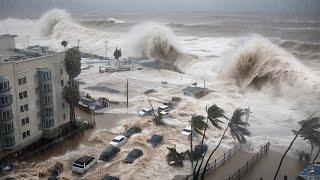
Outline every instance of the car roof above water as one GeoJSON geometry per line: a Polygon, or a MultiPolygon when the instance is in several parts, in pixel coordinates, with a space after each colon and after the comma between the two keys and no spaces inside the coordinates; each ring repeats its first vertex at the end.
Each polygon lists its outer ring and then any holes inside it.
{"type": "Polygon", "coordinates": [[[77,164],[89,164],[94,158],[95,157],[87,156],[82,156],[82,157],[75,161],[74,163],[77,164]]]}

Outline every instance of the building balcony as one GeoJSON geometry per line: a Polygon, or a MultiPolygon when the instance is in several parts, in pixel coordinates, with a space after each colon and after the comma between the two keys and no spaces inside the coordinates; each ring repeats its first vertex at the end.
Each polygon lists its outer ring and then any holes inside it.
{"type": "Polygon", "coordinates": [[[0,94],[2,94],[10,92],[11,88],[10,87],[5,89],[0,89],[0,94]]]}
{"type": "MultiPolygon", "coordinates": [[[[8,97],[8,102],[4,104],[1,103],[3,102],[0,102],[0,108],[4,108],[9,107],[12,105],[12,101],[13,102],[11,97],[9,95],[8,97]]],[[[0,101],[1,101],[1,97],[0,96],[0,101]]]]}
{"type": "Polygon", "coordinates": [[[8,134],[2,136],[1,141],[1,147],[4,149],[12,149],[15,144],[15,140],[14,133],[13,131],[12,133],[8,134]]]}

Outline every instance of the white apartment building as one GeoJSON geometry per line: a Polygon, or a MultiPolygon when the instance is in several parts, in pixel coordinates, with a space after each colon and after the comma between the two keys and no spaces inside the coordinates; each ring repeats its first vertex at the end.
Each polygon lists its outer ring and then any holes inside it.
{"type": "Polygon", "coordinates": [[[64,61],[65,53],[61,53],[47,52],[48,48],[43,48],[46,52],[41,52],[28,51],[15,48],[15,35],[4,34],[6,35],[0,35],[0,152],[12,152],[20,149],[43,137],[50,138],[57,136],[61,132],[62,126],[69,122],[69,106],[63,97],[63,87],[67,84],[68,78],[65,67],[64,61]]]}

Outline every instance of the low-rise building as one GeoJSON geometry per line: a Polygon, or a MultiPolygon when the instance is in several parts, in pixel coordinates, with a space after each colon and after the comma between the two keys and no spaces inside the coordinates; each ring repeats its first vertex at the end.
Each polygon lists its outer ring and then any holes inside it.
{"type": "Polygon", "coordinates": [[[193,97],[197,98],[201,98],[211,92],[209,89],[195,86],[189,86],[187,87],[182,90],[184,95],[193,97]]]}
{"type": "Polygon", "coordinates": [[[69,122],[69,106],[63,97],[63,87],[67,84],[68,78],[65,67],[64,58],[66,53],[56,53],[52,52],[44,54],[17,49],[15,47],[15,35],[0,35],[0,125],[0,156],[23,148],[43,137],[48,138],[52,138],[59,135],[63,126],[69,122]]]}

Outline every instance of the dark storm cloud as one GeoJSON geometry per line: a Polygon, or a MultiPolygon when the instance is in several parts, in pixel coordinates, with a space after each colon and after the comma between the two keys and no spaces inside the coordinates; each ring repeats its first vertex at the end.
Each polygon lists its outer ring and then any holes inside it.
{"type": "Polygon", "coordinates": [[[19,17],[24,16],[28,17],[37,16],[52,8],[61,8],[73,11],[93,11],[91,10],[100,11],[144,11],[148,12],[157,11],[208,11],[231,12],[258,12],[272,14],[279,13],[312,15],[319,16],[320,12],[320,0],[0,0],[0,17],[19,16],[19,17]]]}

